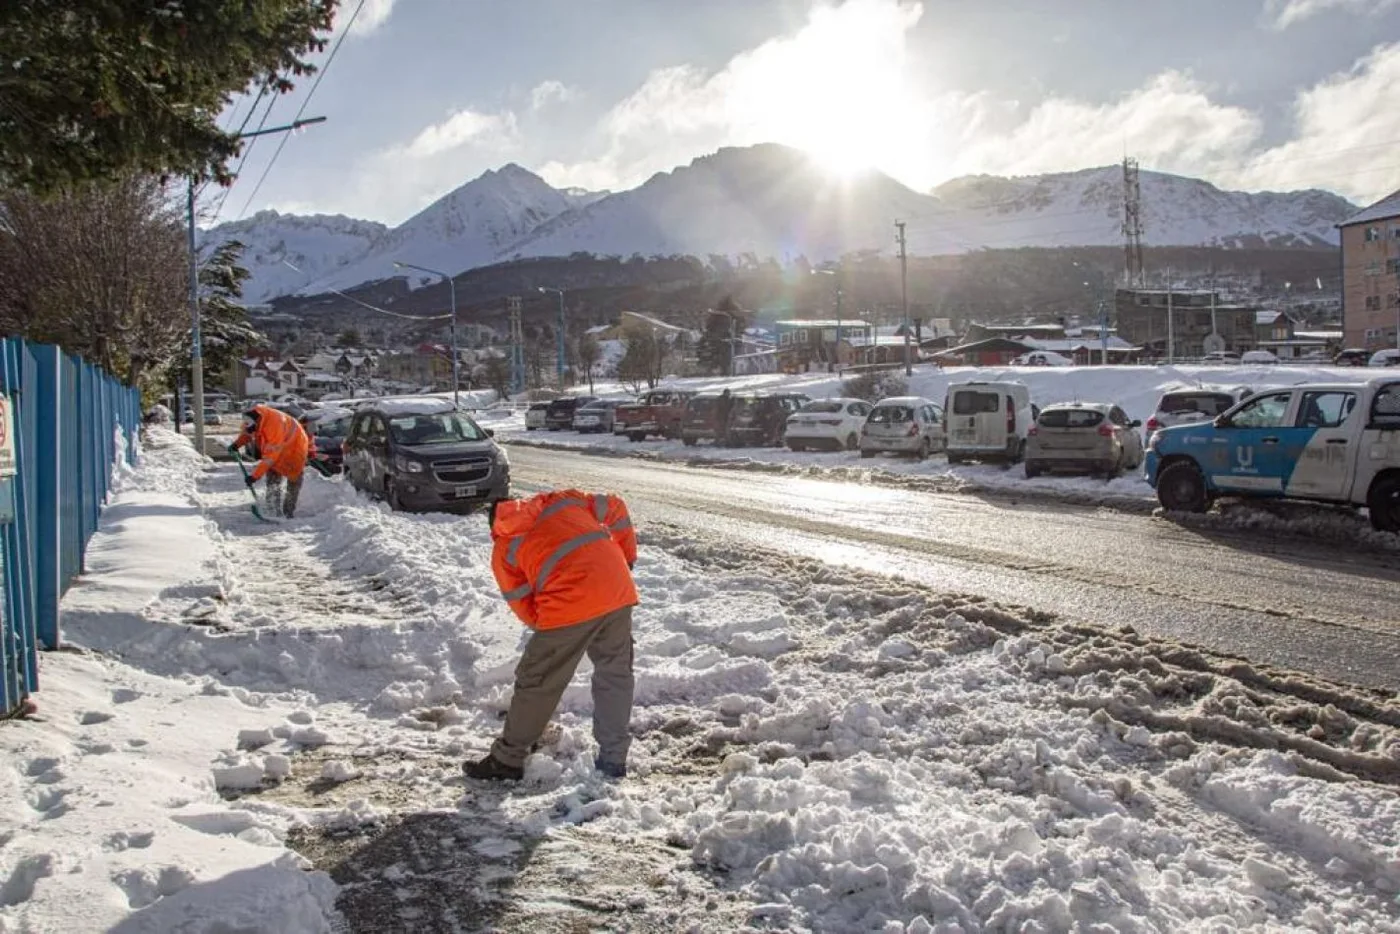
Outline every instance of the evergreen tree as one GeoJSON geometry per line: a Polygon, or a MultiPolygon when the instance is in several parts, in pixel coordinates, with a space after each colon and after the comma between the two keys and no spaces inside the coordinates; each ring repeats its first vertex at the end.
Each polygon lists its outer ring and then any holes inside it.
{"type": "Polygon", "coordinates": [[[274,94],[292,90],[291,79],[314,71],[305,57],[322,50],[339,0],[7,0],[0,4],[0,60],[6,64],[0,79],[0,184],[43,192],[91,179],[113,179],[130,174],[212,176],[224,183],[230,181],[226,163],[239,149],[236,131],[222,131],[215,121],[231,98],[256,82],[274,94]]]}

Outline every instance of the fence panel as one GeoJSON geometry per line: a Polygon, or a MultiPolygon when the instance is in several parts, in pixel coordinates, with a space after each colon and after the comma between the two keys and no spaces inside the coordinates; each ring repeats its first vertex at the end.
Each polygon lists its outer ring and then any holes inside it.
{"type": "Polygon", "coordinates": [[[86,546],[98,524],[101,507],[107,498],[113,461],[122,454],[135,463],[135,435],[140,423],[140,395],[98,369],[51,346],[30,344],[18,338],[0,339],[0,387],[9,397],[14,413],[17,475],[8,482],[14,505],[14,521],[0,521],[0,566],[3,570],[3,599],[0,610],[0,718],[17,712],[30,692],[37,690],[37,648],[55,648],[60,644],[59,603],[65,590],[83,567],[86,546]],[[120,427],[129,442],[119,451],[114,435],[120,427]]]}

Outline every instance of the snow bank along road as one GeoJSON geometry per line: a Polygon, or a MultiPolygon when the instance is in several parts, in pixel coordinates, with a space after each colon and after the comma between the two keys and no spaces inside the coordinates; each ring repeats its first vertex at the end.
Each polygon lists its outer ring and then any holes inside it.
{"type": "MultiPolygon", "coordinates": [[[[877,489],[830,487],[520,451],[515,468],[522,481],[619,487],[634,505],[642,531],[633,776],[613,784],[593,773],[586,673],[565,693],[557,740],[529,760],[525,782],[502,787],[462,782],[460,761],[483,751],[499,727],[521,632],[491,582],[488,534],[480,517],[401,516],[313,475],[295,521],[257,524],[234,470],[210,467],[170,434],[154,432],[140,472],[124,482],[89,555],[89,573],[64,601],[65,634],[86,653],[46,656],[40,720],[0,728],[0,932],[67,930],[166,931],[397,932],[632,930],[881,932],[1279,930],[1400,932],[1400,709],[1391,693],[1226,659],[1145,633],[1185,614],[1199,628],[1264,624],[1272,617],[1148,589],[1154,543],[1103,515],[1087,531],[1069,515],[877,489]],[[978,595],[1002,581],[1075,611],[1068,620],[1002,606],[978,595]],[[921,524],[928,509],[964,531],[934,536],[921,524]],[[1023,527],[1029,516],[1051,531],[1048,542],[1023,527]]],[[[1164,530],[1207,551],[1185,565],[1240,576],[1257,562],[1280,600],[1322,607],[1283,582],[1295,554],[1236,559],[1207,534],[1164,530]]],[[[1329,631],[1388,638],[1362,580],[1338,564],[1296,572],[1350,581],[1329,631]]]]}
{"type": "MultiPolygon", "coordinates": [[[[1144,634],[1193,643],[1253,660],[1394,691],[1400,682],[1400,553],[1367,547],[1368,532],[1355,545],[1231,525],[1228,520],[1210,516],[1184,526],[1165,520],[1074,505],[922,492],[765,474],[732,472],[512,446],[513,480],[524,489],[570,485],[618,490],[641,517],[720,532],[737,540],[886,574],[957,593],[973,594],[1101,625],[1127,625],[1144,634]]],[[[1339,516],[1316,520],[1324,530],[1334,528],[1339,516]]]]}

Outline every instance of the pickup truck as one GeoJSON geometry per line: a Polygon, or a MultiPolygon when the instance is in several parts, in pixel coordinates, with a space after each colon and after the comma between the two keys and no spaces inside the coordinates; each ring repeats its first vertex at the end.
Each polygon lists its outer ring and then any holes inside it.
{"type": "Polygon", "coordinates": [[[1203,513],[1217,496],[1301,499],[1368,507],[1372,526],[1381,531],[1400,532],[1400,378],[1388,377],[1357,384],[1308,384],[1258,393],[1208,421],[1161,429],[1148,440],[1146,479],[1155,488],[1164,509],[1203,513]]]}
{"type": "Polygon", "coordinates": [[[634,442],[640,442],[650,435],[658,435],[669,438],[678,438],[681,434],[681,423],[685,413],[687,403],[694,393],[687,391],[665,390],[654,390],[644,394],[635,402],[618,406],[615,411],[614,434],[624,435],[634,442]]]}

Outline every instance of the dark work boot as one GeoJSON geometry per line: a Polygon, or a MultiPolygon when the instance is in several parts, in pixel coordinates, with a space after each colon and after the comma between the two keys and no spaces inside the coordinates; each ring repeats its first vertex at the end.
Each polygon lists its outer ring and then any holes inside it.
{"type": "Polygon", "coordinates": [[[614,779],[621,779],[627,777],[627,768],[625,762],[611,762],[600,757],[595,759],[595,768],[606,777],[614,779]]]}
{"type": "Polygon", "coordinates": [[[517,781],[523,779],[523,767],[506,765],[492,755],[488,755],[481,759],[473,762],[465,762],[462,767],[464,774],[470,778],[486,780],[513,780],[517,781]]]}

